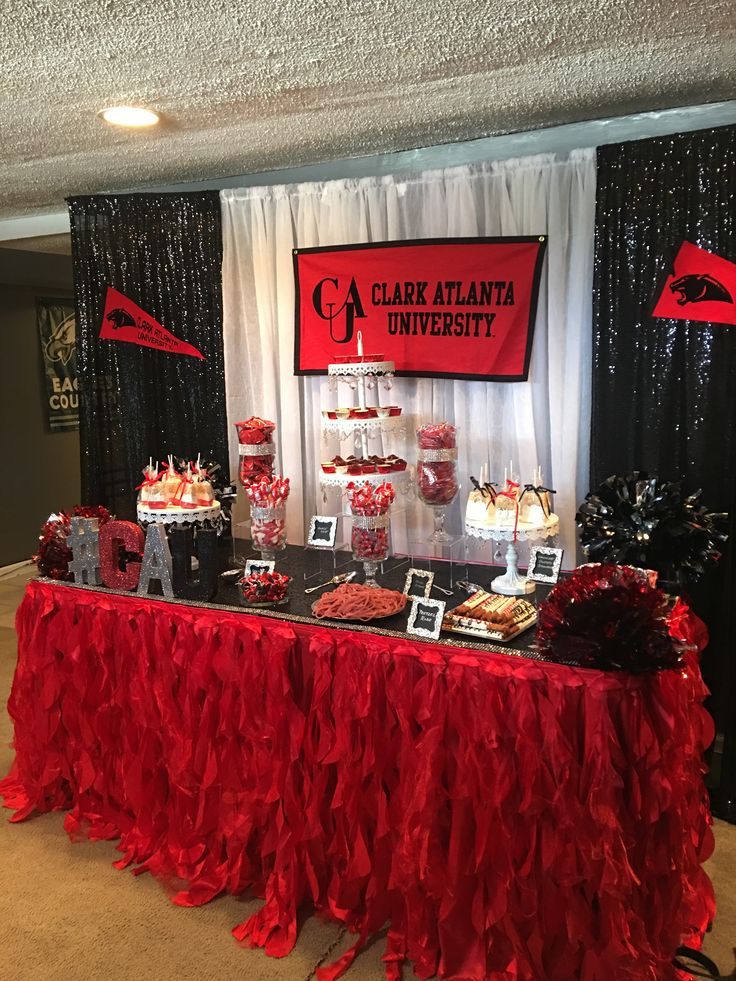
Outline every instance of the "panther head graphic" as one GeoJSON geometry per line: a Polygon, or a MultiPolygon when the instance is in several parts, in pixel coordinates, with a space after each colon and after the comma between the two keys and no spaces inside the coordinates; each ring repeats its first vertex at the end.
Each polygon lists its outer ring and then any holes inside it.
{"type": "Polygon", "coordinates": [[[136,326],[135,320],[128,312],[121,308],[116,308],[108,313],[105,319],[111,323],[113,329],[120,329],[127,326],[136,326]]]}
{"type": "Polygon", "coordinates": [[[51,362],[60,361],[63,365],[67,365],[71,359],[76,349],[76,328],[75,315],[71,315],[60,322],[50,335],[45,345],[45,352],[47,360],[51,362]]]}
{"type": "Polygon", "coordinates": [[[714,278],[706,274],[687,274],[673,281],[670,285],[671,292],[680,294],[677,300],[678,305],[682,306],[686,304],[707,301],[720,301],[733,304],[733,299],[724,285],[714,278]]]}

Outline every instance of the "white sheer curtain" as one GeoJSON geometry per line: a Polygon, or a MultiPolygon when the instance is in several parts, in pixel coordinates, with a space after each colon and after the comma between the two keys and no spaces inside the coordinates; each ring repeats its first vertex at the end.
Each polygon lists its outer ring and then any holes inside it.
{"type": "MultiPolygon", "coordinates": [[[[567,566],[575,564],[574,508],[588,489],[592,268],[595,195],[595,151],[582,150],[562,155],[545,155],[427,172],[407,177],[381,177],[222,191],[224,335],[227,404],[233,469],[237,463],[237,441],[232,423],[255,413],[276,421],[280,466],[292,481],[292,504],[288,510],[288,539],[303,542],[305,518],[322,507],[318,484],[319,462],[338,451],[321,443],[321,409],[338,404],[325,379],[293,375],[294,317],[293,248],[416,238],[547,234],[548,248],[541,286],[529,381],[521,384],[398,378],[390,402],[402,405],[411,423],[445,419],[460,427],[459,470],[465,491],[483,462],[490,461],[495,480],[512,457],[525,481],[541,463],[547,486],[554,487],[567,566]]],[[[404,446],[410,464],[415,458],[411,428],[404,446]]],[[[417,503],[417,522],[423,520],[417,503]]]]}

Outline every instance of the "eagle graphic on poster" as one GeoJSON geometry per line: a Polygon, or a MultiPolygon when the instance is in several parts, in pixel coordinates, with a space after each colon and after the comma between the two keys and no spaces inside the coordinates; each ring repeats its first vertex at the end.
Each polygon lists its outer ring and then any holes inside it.
{"type": "Polygon", "coordinates": [[[60,362],[66,366],[72,358],[76,349],[76,326],[75,315],[72,314],[60,322],[51,334],[45,345],[45,355],[49,362],[60,362]]]}

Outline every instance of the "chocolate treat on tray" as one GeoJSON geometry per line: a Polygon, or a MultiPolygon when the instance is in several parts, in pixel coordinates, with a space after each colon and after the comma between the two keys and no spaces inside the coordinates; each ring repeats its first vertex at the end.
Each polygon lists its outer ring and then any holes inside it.
{"type": "Polygon", "coordinates": [[[451,632],[462,633],[478,637],[486,637],[491,640],[508,641],[536,623],[536,608],[526,600],[521,598],[498,595],[479,590],[457,607],[446,613],[443,622],[443,629],[451,632]]]}
{"type": "Polygon", "coordinates": [[[321,468],[324,473],[348,474],[352,476],[358,476],[362,474],[388,473],[404,471],[407,466],[407,461],[394,455],[383,457],[375,455],[365,458],[351,455],[346,458],[337,456],[330,460],[321,462],[321,468]]]}

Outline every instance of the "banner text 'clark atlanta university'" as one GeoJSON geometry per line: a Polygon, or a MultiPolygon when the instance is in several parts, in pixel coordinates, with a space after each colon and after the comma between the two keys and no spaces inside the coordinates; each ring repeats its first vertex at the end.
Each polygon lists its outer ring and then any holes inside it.
{"type": "Polygon", "coordinates": [[[513,381],[527,380],[540,278],[546,243],[546,235],[527,237],[421,240],[294,250],[296,317],[295,374],[325,374],[329,365],[356,353],[357,332],[361,330],[366,354],[395,362],[398,375],[513,381]]]}

